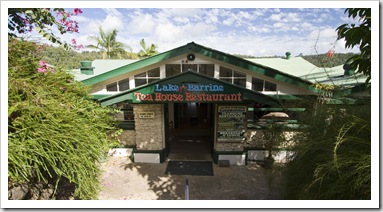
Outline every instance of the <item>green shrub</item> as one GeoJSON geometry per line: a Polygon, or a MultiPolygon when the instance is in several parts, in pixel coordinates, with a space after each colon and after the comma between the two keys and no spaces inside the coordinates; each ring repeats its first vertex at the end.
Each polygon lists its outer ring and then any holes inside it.
{"type": "Polygon", "coordinates": [[[358,200],[362,199],[366,200],[371,198],[371,123],[370,104],[360,105],[326,105],[318,104],[313,111],[311,111],[312,116],[307,116],[304,122],[308,127],[295,138],[299,141],[293,150],[296,154],[293,160],[287,164],[285,175],[286,185],[286,199],[293,199],[347,200],[355,199],[358,200]]]}
{"type": "Polygon", "coordinates": [[[9,43],[8,100],[8,176],[10,182],[17,183],[53,182],[57,185],[60,179],[65,178],[76,185],[74,196],[83,199],[95,199],[99,188],[98,178],[100,171],[98,167],[98,161],[106,154],[111,133],[115,130],[115,124],[110,113],[110,109],[102,108],[95,102],[88,98],[88,88],[82,84],[73,80],[73,76],[58,70],[41,73],[36,72],[38,65],[38,46],[31,43],[11,39],[9,43]]]}

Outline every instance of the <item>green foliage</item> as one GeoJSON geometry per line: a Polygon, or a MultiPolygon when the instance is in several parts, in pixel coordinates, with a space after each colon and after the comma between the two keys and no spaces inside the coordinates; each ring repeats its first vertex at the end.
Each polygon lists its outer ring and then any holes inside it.
{"type": "Polygon", "coordinates": [[[121,59],[126,58],[128,52],[124,49],[129,49],[131,52],[131,48],[125,44],[121,42],[117,41],[117,36],[118,30],[115,29],[108,33],[105,33],[102,28],[103,27],[99,27],[99,30],[100,36],[89,36],[89,40],[95,41],[98,44],[94,45],[88,45],[87,47],[101,51],[103,55],[103,59],[121,59]]]}
{"type": "Polygon", "coordinates": [[[368,77],[366,83],[370,82],[371,76],[371,8],[349,8],[345,10],[345,13],[348,13],[348,17],[357,18],[361,19],[359,25],[351,24],[344,24],[338,27],[336,30],[338,34],[338,39],[345,39],[345,48],[354,48],[355,46],[359,47],[360,53],[353,56],[349,58],[347,62],[350,63],[351,68],[357,72],[362,73],[368,77]]]}
{"type": "Polygon", "coordinates": [[[356,54],[350,53],[345,53],[347,54],[340,53],[336,53],[330,58],[325,55],[327,54],[310,55],[306,55],[301,57],[318,67],[333,67],[346,64],[347,60],[352,56],[356,54]]]}
{"type": "Polygon", "coordinates": [[[57,184],[61,178],[67,178],[70,182],[75,183],[76,187],[74,195],[82,199],[95,199],[99,188],[98,177],[100,173],[98,166],[99,159],[105,156],[110,140],[110,135],[115,129],[115,124],[110,113],[110,109],[102,108],[92,100],[87,99],[89,88],[78,82],[74,81],[72,76],[62,71],[56,70],[52,72],[40,73],[36,72],[39,57],[37,49],[41,47],[32,43],[10,39],[9,45],[8,114],[8,177],[11,182],[18,183],[52,182],[57,184]]]}
{"type": "Polygon", "coordinates": [[[293,151],[296,153],[292,161],[287,164],[285,173],[286,187],[286,199],[293,199],[334,200],[349,200],[353,199],[358,200],[362,199],[366,200],[371,198],[371,135],[370,104],[362,105],[336,105],[314,104],[316,107],[312,108],[305,120],[301,122],[307,126],[303,131],[296,135],[295,140],[299,142],[293,147],[293,151]]]}
{"type": "Polygon", "coordinates": [[[67,50],[63,48],[55,47],[51,46],[47,46],[41,54],[43,60],[44,60],[49,64],[54,66],[58,68],[61,68],[65,70],[78,69],[80,66],[80,62],[83,61],[88,60],[93,61],[93,60],[102,58],[102,54],[99,52],[81,52],[81,53],[71,50],[67,50]]]}
{"type": "Polygon", "coordinates": [[[151,44],[151,45],[147,47],[144,39],[143,38],[140,42],[140,46],[143,48],[139,51],[138,55],[141,57],[148,57],[158,54],[157,47],[155,44],[151,44]]]}

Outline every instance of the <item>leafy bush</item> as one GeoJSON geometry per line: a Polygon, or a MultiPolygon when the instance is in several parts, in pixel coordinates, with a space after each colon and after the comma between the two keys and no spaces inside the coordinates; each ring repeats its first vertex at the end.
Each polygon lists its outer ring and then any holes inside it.
{"type": "Polygon", "coordinates": [[[363,199],[366,200],[371,198],[371,123],[370,104],[358,105],[328,105],[316,104],[316,106],[311,112],[312,116],[307,116],[304,122],[308,127],[295,137],[299,141],[294,148],[295,154],[294,159],[287,165],[285,174],[286,180],[286,199],[309,199],[332,200],[349,200],[354,199],[359,200],[363,199]]]}
{"type": "Polygon", "coordinates": [[[59,70],[37,73],[39,57],[39,46],[32,43],[10,39],[9,46],[9,60],[8,81],[9,85],[8,114],[8,176],[11,183],[33,183],[38,182],[53,183],[57,186],[60,179],[65,178],[76,185],[74,196],[83,199],[95,199],[99,188],[98,177],[100,173],[97,162],[105,155],[110,139],[110,133],[115,130],[115,125],[110,114],[110,109],[102,108],[95,102],[87,98],[89,89],[81,83],[74,81],[71,75],[59,70]]]}

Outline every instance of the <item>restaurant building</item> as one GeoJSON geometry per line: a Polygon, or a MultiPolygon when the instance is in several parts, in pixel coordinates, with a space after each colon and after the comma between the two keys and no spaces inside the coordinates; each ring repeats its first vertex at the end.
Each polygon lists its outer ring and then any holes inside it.
{"type": "MultiPolygon", "coordinates": [[[[117,107],[123,112],[117,115],[123,132],[120,136],[121,146],[133,148],[132,157],[135,162],[160,163],[169,158],[196,160],[212,160],[216,163],[221,160],[229,160],[230,164],[245,165],[248,160],[263,160],[266,153],[262,142],[262,133],[266,117],[272,113],[278,114],[278,121],[283,122],[293,130],[299,123],[299,116],[307,109],[296,105],[303,97],[320,95],[313,84],[337,84],[341,88],[326,99],[327,103],[343,104],[353,102],[353,96],[366,94],[364,86],[365,77],[355,74],[345,66],[334,67],[326,69],[317,67],[300,57],[290,57],[290,52],[283,58],[268,58],[244,59],[191,42],[185,45],[154,56],[138,60],[105,60],[83,61],[80,70],[74,70],[75,79],[91,86],[91,95],[103,106],[117,107]]],[[[290,132],[286,132],[287,139],[290,132]]]]}

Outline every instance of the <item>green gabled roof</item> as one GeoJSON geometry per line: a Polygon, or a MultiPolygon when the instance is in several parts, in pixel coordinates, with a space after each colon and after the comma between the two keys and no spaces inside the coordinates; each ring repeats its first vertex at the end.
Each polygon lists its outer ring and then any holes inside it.
{"type": "Polygon", "coordinates": [[[315,88],[310,86],[312,83],[290,74],[284,73],[273,68],[254,63],[254,62],[244,59],[222,52],[191,42],[185,45],[151,57],[143,59],[101,74],[86,79],[82,81],[85,84],[90,85],[98,83],[108,79],[116,77],[126,73],[140,69],[150,65],[152,65],[177,56],[189,53],[195,53],[242,68],[253,72],[259,74],[267,76],[275,79],[279,81],[285,82],[308,90],[315,91],[315,88]]]}
{"type": "Polygon", "coordinates": [[[126,101],[132,100],[132,93],[139,91],[147,90],[149,92],[153,92],[152,89],[155,84],[182,84],[186,82],[192,83],[197,82],[201,84],[221,84],[225,86],[225,88],[234,92],[242,91],[244,102],[249,101],[253,102],[256,101],[256,102],[272,106],[281,106],[281,103],[277,99],[263,94],[255,91],[250,90],[240,86],[223,81],[204,75],[192,71],[188,71],[175,75],[144,85],[110,96],[104,98],[98,99],[102,106],[106,106],[121,102],[126,101]]]}

